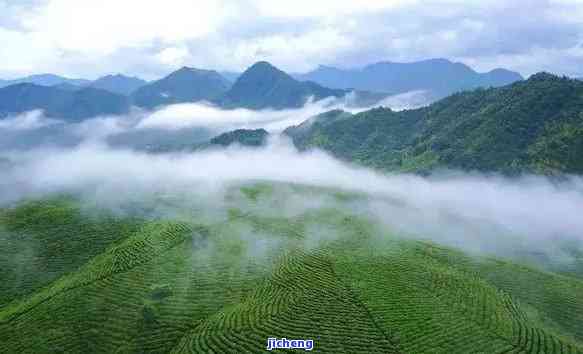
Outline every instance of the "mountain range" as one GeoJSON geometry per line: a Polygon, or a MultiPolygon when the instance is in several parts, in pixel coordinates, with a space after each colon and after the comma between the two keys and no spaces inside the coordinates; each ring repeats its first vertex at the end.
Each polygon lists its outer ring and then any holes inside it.
{"type": "MultiPolygon", "coordinates": [[[[88,91],[75,95],[59,92],[64,91],[72,92],[90,88],[108,91],[117,96],[109,96],[110,102],[86,102],[85,105],[103,105],[102,109],[88,109],[85,113],[78,107],[78,113],[72,115],[77,118],[89,117],[95,112],[102,114],[114,114],[120,110],[110,108],[126,101],[123,105],[133,105],[147,109],[151,109],[168,104],[203,101],[208,101],[226,108],[275,109],[296,108],[302,106],[308,98],[318,99],[343,96],[355,88],[358,92],[359,104],[365,106],[371,105],[390,95],[417,90],[425,90],[430,98],[435,99],[453,92],[480,87],[498,86],[522,79],[520,75],[503,69],[497,69],[485,74],[479,74],[463,64],[450,62],[443,59],[433,59],[421,62],[404,64],[387,62],[370,65],[362,69],[345,70],[322,66],[316,70],[305,74],[289,75],[266,62],[258,62],[241,74],[230,72],[219,73],[215,71],[184,67],[159,80],[148,82],[139,78],[118,74],[105,76],[93,81],[82,79],[71,79],[51,74],[36,75],[14,80],[0,80],[0,87],[7,89],[0,92],[0,101],[3,101],[0,116],[22,113],[22,109],[43,109],[50,115],[60,113],[55,107],[62,104],[59,96],[85,96],[88,91]],[[53,89],[34,88],[37,94],[45,93],[46,97],[26,100],[22,102],[9,102],[10,97],[18,96],[23,88],[15,85],[25,83],[53,89]],[[56,102],[51,102],[51,97],[55,98],[56,102]]],[[[109,101],[102,93],[99,98],[109,101]]]]}
{"type": "Polygon", "coordinates": [[[4,80],[0,79],[0,88],[12,85],[23,83],[30,83],[39,85],[44,86],[52,86],[61,84],[66,83],[71,84],[77,86],[82,86],[90,84],[91,82],[90,80],[82,79],[71,79],[63,77],[58,75],[50,74],[40,74],[36,75],[33,75],[22,78],[11,80],[4,80]]]}
{"type": "Polygon", "coordinates": [[[121,115],[129,112],[130,105],[125,96],[118,95],[105,90],[88,87],[72,90],[62,89],[51,86],[44,86],[28,83],[22,83],[0,88],[0,118],[38,109],[42,109],[47,117],[63,119],[70,121],[78,121],[101,115],[121,115]]]}
{"type": "Polygon", "coordinates": [[[481,87],[497,87],[506,85],[524,79],[518,73],[503,69],[497,69],[484,73],[479,73],[464,64],[454,62],[444,59],[432,59],[409,63],[381,62],[373,64],[357,69],[343,69],[327,66],[320,66],[309,73],[293,75],[300,80],[309,80],[331,88],[355,89],[396,94],[419,90],[425,90],[437,97],[441,98],[456,92],[481,87]]]}
{"type": "Polygon", "coordinates": [[[114,93],[128,96],[138,89],[148,84],[148,82],[142,79],[135,77],[130,77],[119,74],[114,75],[108,75],[100,78],[90,83],[88,86],[95,88],[106,90],[114,93]]]}
{"type": "MultiPolygon", "coordinates": [[[[491,87],[460,91],[425,107],[397,112],[381,107],[354,115],[340,110],[324,113],[285,131],[299,149],[321,148],[340,158],[386,170],[413,171],[423,173],[446,167],[465,170],[498,171],[511,174],[528,171],[551,174],[558,173],[583,173],[583,114],[583,81],[541,73],[502,87],[492,87],[503,82],[493,78],[499,75],[495,72],[488,78],[491,87]]],[[[56,77],[42,75],[34,77],[49,86],[32,83],[17,83],[0,89],[0,118],[37,109],[43,109],[46,116],[74,122],[101,115],[118,115],[128,113],[132,105],[150,109],[167,104],[206,100],[225,108],[274,109],[296,108],[302,106],[308,98],[342,97],[350,91],[342,89],[331,89],[310,81],[299,81],[266,62],[258,62],[243,73],[232,84],[217,72],[184,67],[157,81],[146,83],[136,78],[110,76],[82,86],[56,77]],[[105,89],[113,84],[119,93],[105,89]],[[123,96],[120,92],[132,93],[123,96]]],[[[241,131],[218,140],[229,143],[230,139],[256,141],[256,132],[241,131]]],[[[441,61],[427,61],[438,67],[447,63],[441,61]]],[[[469,71],[456,63],[458,70],[469,71]]],[[[433,76],[445,76],[442,71],[433,76]]]]}
{"type": "Polygon", "coordinates": [[[458,93],[423,108],[396,112],[386,108],[377,108],[354,115],[341,111],[332,111],[314,118],[310,122],[286,129],[284,133],[292,138],[296,146],[302,150],[317,148],[328,151],[339,158],[384,170],[417,172],[424,173],[443,168],[484,171],[497,171],[507,174],[521,173],[526,171],[546,174],[583,173],[583,82],[571,79],[558,77],[547,73],[539,73],[527,79],[501,88],[479,89],[458,93]]]}

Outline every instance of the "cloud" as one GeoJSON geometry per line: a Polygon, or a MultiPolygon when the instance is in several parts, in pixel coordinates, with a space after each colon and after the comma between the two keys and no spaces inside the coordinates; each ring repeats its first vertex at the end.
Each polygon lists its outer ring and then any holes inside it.
{"type": "Polygon", "coordinates": [[[189,51],[186,47],[183,46],[179,47],[172,47],[166,48],[161,51],[155,56],[162,64],[168,65],[179,66],[183,64],[185,60],[189,55],[189,51]]]}
{"type": "Polygon", "coordinates": [[[145,111],[135,107],[129,115],[115,116],[101,116],[74,123],[48,118],[39,110],[29,112],[19,115],[0,119],[0,132],[3,138],[0,142],[0,150],[28,150],[41,146],[75,146],[83,142],[106,142],[111,144],[140,150],[154,146],[167,147],[185,147],[204,142],[221,133],[237,129],[256,129],[263,128],[276,135],[289,126],[297,125],[310,118],[324,112],[336,109],[340,109],[353,113],[357,113],[381,105],[398,110],[426,105],[432,100],[423,93],[417,91],[389,97],[370,107],[359,105],[358,94],[352,92],[342,98],[328,98],[317,101],[308,100],[302,108],[279,110],[224,109],[207,102],[188,103],[169,105],[154,111],[145,111]]]}
{"type": "MultiPolygon", "coordinates": [[[[267,181],[300,184],[359,192],[366,196],[344,205],[335,204],[312,193],[308,195],[277,195],[290,203],[288,214],[293,208],[296,212],[323,205],[329,205],[371,217],[399,234],[428,239],[473,251],[511,255],[515,252],[535,251],[544,253],[556,252],[561,244],[568,241],[583,242],[583,221],[580,217],[580,211],[583,206],[583,180],[579,177],[570,177],[562,183],[555,183],[543,177],[527,176],[516,180],[497,176],[467,175],[463,174],[426,177],[410,175],[385,175],[341,162],[320,151],[299,153],[284,141],[274,140],[267,147],[259,149],[236,148],[218,149],[204,152],[163,155],[152,155],[95,144],[85,144],[73,149],[41,149],[9,156],[15,165],[6,172],[0,187],[0,193],[6,203],[27,196],[40,196],[57,192],[77,193],[104,206],[118,207],[122,204],[159,195],[179,195],[207,210],[225,207],[223,196],[227,186],[247,181],[267,181]]],[[[274,209],[266,206],[264,213],[272,213],[274,209]]]]}
{"type": "Polygon", "coordinates": [[[0,119],[0,131],[4,130],[9,131],[22,131],[33,130],[43,128],[49,126],[58,124],[62,124],[63,122],[58,120],[46,118],[41,110],[34,110],[18,115],[14,116],[10,116],[6,118],[0,119]]]}
{"type": "Polygon", "coordinates": [[[389,107],[394,110],[397,111],[408,109],[413,109],[422,107],[428,105],[432,100],[430,93],[426,91],[422,90],[417,90],[391,96],[384,99],[377,103],[377,105],[382,106],[389,107]]]}
{"type": "MultiPolygon", "coordinates": [[[[261,214],[295,216],[314,208],[331,207],[368,217],[394,232],[416,238],[423,238],[473,251],[509,255],[532,251],[554,257],[564,251],[563,243],[573,241],[583,243],[583,220],[579,217],[583,204],[583,181],[582,177],[568,176],[561,182],[535,176],[516,178],[456,173],[438,174],[428,177],[411,175],[385,174],[339,161],[321,151],[299,152],[284,138],[273,137],[265,148],[244,148],[235,146],[201,151],[195,153],[147,154],[133,149],[139,144],[177,142],[193,144],[219,132],[242,127],[255,128],[264,127],[275,132],[330,108],[347,107],[347,102],[330,99],[305,104],[301,109],[279,111],[223,110],[207,104],[186,104],[170,106],[155,112],[134,111],[129,116],[101,117],[73,124],[47,120],[38,110],[0,121],[0,164],[4,173],[0,183],[0,206],[26,198],[43,197],[52,193],[75,193],[90,202],[120,210],[129,204],[150,201],[161,196],[180,196],[191,210],[196,210],[207,217],[224,217],[229,206],[224,194],[231,186],[252,181],[265,181],[307,185],[358,192],[362,196],[342,204],[329,193],[297,193],[292,187],[278,189],[269,200],[255,206],[261,214]],[[26,148],[20,148],[24,139],[30,142],[26,148]]],[[[396,108],[414,104],[421,91],[386,99],[396,108]]],[[[154,208],[156,213],[173,213],[164,206],[154,208]]]]}
{"type": "Polygon", "coordinates": [[[407,61],[438,57],[446,57],[464,61],[484,72],[501,65],[527,75],[544,69],[564,74],[579,74],[583,2],[562,0],[528,0],[521,2],[494,0],[475,2],[452,0],[351,1],[291,2],[256,0],[237,1],[223,0],[196,2],[185,0],[170,0],[165,2],[64,0],[18,2],[0,1],[0,35],[3,45],[3,60],[0,64],[0,74],[13,75],[47,71],[74,76],[94,77],[104,73],[122,71],[151,78],[164,74],[180,65],[239,71],[259,60],[268,60],[288,71],[306,71],[320,64],[352,67],[383,60],[407,61]],[[517,16],[527,8],[530,16],[517,16]]]}
{"type": "Polygon", "coordinates": [[[350,109],[344,101],[329,98],[315,102],[308,102],[304,107],[297,109],[274,110],[268,109],[257,111],[243,108],[233,109],[223,109],[208,103],[186,103],[167,106],[146,116],[136,127],[137,129],[150,128],[173,130],[196,127],[205,127],[219,131],[238,129],[252,129],[262,127],[269,131],[278,132],[292,125],[298,124],[311,117],[323,112],[337,108],[350,109]]]}

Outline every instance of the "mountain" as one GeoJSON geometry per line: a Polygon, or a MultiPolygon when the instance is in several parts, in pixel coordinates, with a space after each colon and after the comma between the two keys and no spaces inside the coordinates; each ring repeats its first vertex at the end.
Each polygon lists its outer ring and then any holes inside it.
{"type": "Polygon", "coordinates": [[[83,86],[79,86],[72,84],[68,82],[65,82],[58,84],[50,86],[61,90],[70,91],[75,91],[79,90],[83,88],[83,86]]]}
{"type": "Polygon", "coordinates": [[[90,88],[84,88],[74,91],[26,83],[22,83],[0,88],[0,117],[27,112],[33,110],[40,109],[44,111],[46,116],[73,121],[78,121],[100,115],[109,115],[126,114],[129,110],[129,103],[126,97],[98,89],[90,88]]]}
{"type": "Polygon", "coordinates": [[[419,90],[426,90],[439,97],[443,97],[459,91],[481,87],[494,87],[503,86],[523,79],[520,74],[503,69],[496,69],[486,73],[478,73],[463,63],[455,63],[445,59],[431,59],[422,61],[409,63],[381,62],[369,65],[359,69],[343,69],[327,66],[320,66],[316,70],[303,74],[295,74],[296,78],[302,80],[310,80],[328,87],[345,89],[350,88],[395,94],[419,90]]]}
{"type": "Polygon", "coordinates": [[[229,146],[233,144],[237,144],[245,146],[260,146],[265,144],[268,136],[269,135],[267,131],[263,129],[238,129],[233,131],[227,132],[215,137],[210,140],[210,144],[213,145],[229,146]]]}
{"type": "Polygon", "coordinates": [[[219,103],[226,107],[243,107],[251,109],[261,109],[270,108],[275,109],[294,108],[301,107],[311,96],[316,100],[328,97],[340,97],[348,93],[344,90],[332,89],[321,86],[313,82],[300,82],[267,62],[263,62],[256,63],[246,70],[237,80],[226,94],[219,99],[219,103]]]}
{"type": "Polygon", "coordinates": [[[225,71],[221,71],[220,74],[222,76],[231,82],[234,82],[240,77],[241,73],[239,72],[225,71]]]}
{"type": "Polygon", "coordinates": [[[217,98],[229,90],[230,84],[228,81],[215,71],[209,70],[205,70],[183,67],[164,78],[141,87],[134,92],[131,96],[133,103],[138,106],[143,108],[152,109],[158,106],[177,103],[194,102],[204,100],[210,101],[217,98]]]}
{"type": "Polygon", "coordinates": [[[89,85],[90,87],[109,91],[115,93],[128,96],[136,90],[141,87],[146,85],[147,81],[141,79],[136,77],[130,77],[120,74],[115,75],[108,75],[100,78],[94,81],[89,85]]]}
{"type": "Polygon", "coordinates": [[[52,74],[40,74],[12,80],[0,80],[0,88],[16,84],[23,83],[30,83],[43,86],[53,86],[65,83],[77,86],[83,86],[89,84],[90,82],[89,80],[81,79],[72,79],[52,74]]]}
{"type": "Polygon", "coordinates": [[[420,109],[397,112],[384,108],[378,108],[357,114],[347,119],[341,119],[325,124],[310,124],[307,129],[289,128],[285,131],[301,150],[317,147],[328,151],[340,158],[387,170],[427,172],[442,167],[466,170],[495,171],[511,174],[526,172],[535,172],[548,174],[583,173],[583,86],[583,82],[540,72],[524,81],[500,88],[480,89],[456,94],[420,109]]]}
{"type": "MultiPolygon", "coordinates": [[[[134,143],[134,148],[141,149],[153,154],[191,151],[197,151],[220,147],[227,147],[236,144],[249,147],[258,147],[266,144],[269,133],[263,129],[239,129],[223,133],[219,135],[209,138],[209,134],[214,134],[208,129],[199,128],[191,130],[187,135],[182,136],[167,138],[169,134],[173,134],[172,132],[164,131],[162,136],[158,137],[155,141],[152,140],[150,144],[138,146],[134,143]]],[[[123,142],[127,144],[127,134],[122,137],[123,142]]],[[[142,137],[144,132],[140,132],[140,137],[142,137]]]]}

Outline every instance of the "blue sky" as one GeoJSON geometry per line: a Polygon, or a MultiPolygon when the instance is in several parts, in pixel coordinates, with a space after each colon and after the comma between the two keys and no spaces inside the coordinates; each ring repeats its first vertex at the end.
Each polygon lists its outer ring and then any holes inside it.
{"type": "Polygon", "coordinates": [[[0,78],[11,78],[33,73],[50,72],[75,77],[93,78],[106,74],[120,72],[152,79],[183,66],[239,71],[259,60],[267,60],[287,71],[300,72],[307,71],[321,64],[345,67],[356,67],[379,61],[411,61],[435,57],[442,57],[463,62],[480,71],[503,67],[518,71],[526,76],[542,70],[574,76],[583,76],[583,0],[482,0],[478,1],[458,0],[360,0],[356,1],[308,0],[280,1],[271,0],[207,1],[179,0],[152,1],[122,0],[0,0],[0,78]]]}

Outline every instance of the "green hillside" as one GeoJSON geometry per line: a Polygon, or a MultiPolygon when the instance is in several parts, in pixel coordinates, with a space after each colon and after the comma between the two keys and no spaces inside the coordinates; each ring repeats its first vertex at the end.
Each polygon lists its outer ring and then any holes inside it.
{"type": "Polygon", "coordinates": [[[496,171],[512,174],[522,172],[551,173],[583,173],[583,82],[541,73],[524,80],[502,88],[482,89],[455,94],[425,108],[398,112],[380,108],[354,115],[353,119],[344,119],[328,124],[314,124],[311,129],[298,132],[292,128],[287,131],[299,148],[304,149],[315,147],[324,149],[341,158],[388,170],[415,171],[423,172],[443,167],[467,170],[496,171]]]}
{"type": "Polygon", "coordinates": [[[534,267],[505,260],[473,256],[439,245],[402,237],[348,207],[366,196],[297,185],[254,183],[230,187],[220,203],[189,199],[188,208],[178,196],[162,196],[141,205],[128,205],[112,212],[65,197],[26,202],[0,211],[0,267],[6,271],[0,272],[0,352],[13,353],[81,352],[86,353],[233,353],[264,352],[268,337],[313,338],[316,353],[583,353],[583,274],[564,275],[548,271],[543,262],[534,267]],[[312,207],[298,210],[291,207],[298,197],[323,201],[312,207]]]}

